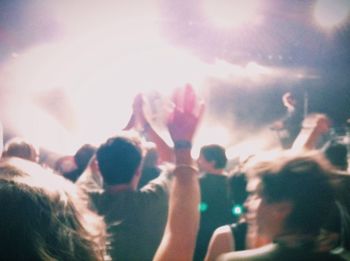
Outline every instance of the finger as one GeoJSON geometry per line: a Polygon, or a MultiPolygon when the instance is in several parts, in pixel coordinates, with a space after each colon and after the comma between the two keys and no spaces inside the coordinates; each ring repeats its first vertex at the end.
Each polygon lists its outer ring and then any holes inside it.
{"type": "Polygon", "coordinates": [[[135,96],[133,104],[133,109],[135,112],[139,111],[142,107],[142,95],[143,97],[142,93],[139,93],[135,96]]]}
{"type": "Polygon", "coordinates": [[[187,112],[193,112],[193,111],[195,107],[196,99],[196,95],[191,85],[187,84],[184,91],[184,111],[187,112]]]}
{"type": "Polygon", "coordinates": [[[182,111],[184,107],[183,106],[183,95],[184,97],[183,89],[181,88],[176,88],[174,91],[172,98],[173,104],[174,102],[175,108],[176,108],[181,111],[182,111]]]}
{"type": "Polygon", "coordinates": [[[199,110],[197,115],[198,119],[201,119],[202,118],[205,111],[205,104],[203,100],[201,100],[199,104],[199,110]]]}
{"type": "Polygon", "coordinates": [[[168,128],[173,122],[174,120],[174,111],[173,111],[169,113],[167,117],[167,122],[166,120],[168,128]]]}
{"type": "Polygon", "coordinates": [[[134,99],[134,105],[138,105],[139,104],[141,99],[142,99],[142,93],[137,93],[134,99]]]}

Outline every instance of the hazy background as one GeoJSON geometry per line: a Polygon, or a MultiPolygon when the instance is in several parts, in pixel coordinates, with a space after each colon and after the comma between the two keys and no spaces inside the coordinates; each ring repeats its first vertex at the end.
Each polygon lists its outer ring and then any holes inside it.
{"type": "Polygon", "coordinates": [[[150,110],[157,123],[163,116],[164,100],[175,88],[191,82],[207,103],[207,112],[198,136],[198,144],[216,142],[232,148],[232,153],[276,144],[276,137],[269,129],[270,124],[282,116],[284,112],[281,97],[285,91],[295,91],[300,98],[300,105],[307,101],[308,112],[326,112],[337,128],[345,127],[346,119],[350,118],[350,0],[312,0],[306,1],[255,0],[236,1],[222,0],[184,1],[176,0],[120,1],[78,1],[0,0],[0,114],[6,134],[23,136],[42,146],[64,153],[71,153],[83,142],[99,143],[123,127],[130,115],[132,99],[137,92],[146,92],[150,102],[150,110]]]}

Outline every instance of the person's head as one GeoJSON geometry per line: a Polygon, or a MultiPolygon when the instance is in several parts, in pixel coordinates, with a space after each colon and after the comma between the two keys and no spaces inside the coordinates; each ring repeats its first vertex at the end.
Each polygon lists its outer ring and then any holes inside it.
{"type": "Polygon", "coordinates": [[[206,145],[201,148],[199,157],[197,161],[198,165],[201,170],[201,171],[210,172],[214,172],[218,170],[224,170],[226,166],[227,162],[226,151],[225,153],[225,148],[219,145],[215,144],[210,144],[212,145],[206,145]]]}
{"type": "Polygon", "coordinates": [[[37,148],[32,144],[18,137],[8,140],[4,146],[3,157],[16,157],[36,162],[39,160],[39,152],[37,148]]]}
{"type": "Polygon", "coordinates": [[[57,175],[47,173],[40,167],[28,162],[14,161],[0,162],[0,260],[7,260],[103,260],[104,250],[105,226],[102,219],[88,209],[86,202],[81,199],[74,185],[57,175]]]}
{"type": "Polygon", "coordinates": [[[145,154],[143,162],[143,168],[152,168],[157,167],[158,163],[158,159],[159,157],[157,148],[155,144],[153,143],[147,143],[146,151],[145,154]]]}
{"type": "Polygon", "coordinates": [[[55,161],[54,168],[53,168],[58,174],[63,175],[66,173],[72,172],[72,171],[76,170],[76,164],[73,156],[69,155],[67,155],[59,158],[55,161]]]}
{"type": "Polygon", "coordinates": [[[142,152],[139,141],[134,137],[120,136],[110,138],[104,143],[99,147],[96,153],[96,157],[100,171],[104,181],[108,185],[112,185],[129,184],[134,180],[135,175],[139,174],[139,169],[141,164],[142,158],[142,152]]]}
{"type": "Polygon", "coordinates": [[[333,192],[328,179],[328,167],[324,160],[315,157],[305,155],[285,159],[267,164],[261,169],[257,173],[260,180],[257,196],[260,199],[256,214],[256,219],[259,233],[274,238],[280,235],[287,234],[312,235],[318,234],[321,227],[333,202],[333,192]]]}
{"type": "Polygon", "coordinates": [[[348,169],[347,152],[348,154],[347,145],[336,142],[329,142],[323,150],[326,158],[334,167],[340,170],[346,170],[348,169]]]}
{"type": "Polygon", "coordinates": [[[93,146],[89,144],[83,144],[85,145],[81,146],[75,154],[74,156],[74,160],[78,168],[78,169],[83,170],[85,169],[93,155],[94,155],[97,149],[93,146]]]}

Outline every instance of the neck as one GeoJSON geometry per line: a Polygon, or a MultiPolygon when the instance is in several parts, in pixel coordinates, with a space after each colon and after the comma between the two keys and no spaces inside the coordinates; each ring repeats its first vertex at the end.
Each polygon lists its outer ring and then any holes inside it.
{"type": "Polygon", "coordinates": [[[109,193],[114,193],[122,191],[130,190],[134,191],[135,190],[131,184],[119,184],[117,185],[107,185],[106,187],[106,191],[109,193]]]}
{"type": "Polygon", "coordinates": [[[217,175],[226,175],[225,172],[225,170],[223,169],[212,169],[210,170],[209,170],[206,172],[212,174],[217,175]]]}
{"type": "Polygon", "coordinates": [[[248,228],[246,240],[246,244],[248,249],[252,249],[260,247],[268,244],[272,242],[272,240],[269,236],[265,235],[262,235],[257,232],[257,227],[254,225],[249,225],[248,228]]]}

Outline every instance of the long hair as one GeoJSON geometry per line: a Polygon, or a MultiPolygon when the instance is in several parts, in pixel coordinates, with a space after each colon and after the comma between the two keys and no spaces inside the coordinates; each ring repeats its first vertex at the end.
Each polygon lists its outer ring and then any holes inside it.
{"type": "Polygon", "coordinates": [[[46,173],[38,166],[31,165],[20,161],[0,163],[0,260],[7,260],[89,260],[103,260],[105,251],[105,226],[101,217],[88,210],[86,202],[80,199],[80,196],[74,185],[60,177],[50,173],[46,173]]]}
{"type": "Polygon", "coordinates": [[[261,194],[270,203],[287,200],[293,203],[293,209],[287,218],[284,225],[286,230],[296,231],[299,233],[314,234],[318,234],[321,227],[327,217],[330,208],[334,202],[334,192],[329,179],[329,167],[325,159],[320,156],[306,154],[298,156],[285,158],[273,163],[263,171],[260,172],[261,184],[261,194]]]}

